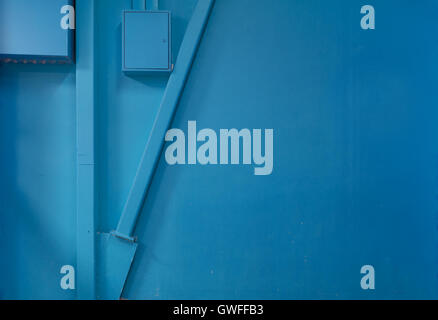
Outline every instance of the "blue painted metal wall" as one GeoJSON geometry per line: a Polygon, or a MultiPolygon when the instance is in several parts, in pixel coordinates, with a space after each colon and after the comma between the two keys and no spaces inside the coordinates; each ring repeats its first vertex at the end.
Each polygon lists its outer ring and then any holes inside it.
{"type": "MultiPolygon", "coordinates": [[[[360,26],[362,0],[277,0],[273,1],[217,0],[171,127],[186,130],[188,120],[197,120],[198,129],[274,128],[274,170],[271,176],[254,176],[250,166],[170,166],[161,158],[135,232],[140,244],[122,296],[129,299],[230,299],[346,298],[352,299],[438,298],[438,197],[438,137],[435,87],[438,83],[436,25],[438,4],[432,0],[418,2],[377,0],[367,1],[376,7],[376,30],[363,31],[360,26]],[[369,263],[376,268],[376,291],[363,291],[360,287],[360,267],[369,263]]],[[[59,289],[59,267],[76,263],[76,96],[76,67],[0,65],[0,191],[0,298],[76,298],[76,293],[59,289]]],[[[108,232],[116,228],[168,80],[166,76],[128,77],[121,72],[121,13],[132,1],[96,1],[95,6],[95,93],[96,232],[108,232]]],[[[197,0],[160,0],[160,9],[172,10],[173,49],[175,58],[197,0]]]]}
{"type": "Polygon", "coordinates": [[[76,229],[75,212],[75,152],[75,76],[74,67],[54,66],[2,65],[0,69],[0,177],[0,253],[0,298],[42,299],[47,298],[74,298],[74,292],[64,292],[59,285],[59,272],[62,265],[75,264],[76,247],[75,242],[76,229]]]}

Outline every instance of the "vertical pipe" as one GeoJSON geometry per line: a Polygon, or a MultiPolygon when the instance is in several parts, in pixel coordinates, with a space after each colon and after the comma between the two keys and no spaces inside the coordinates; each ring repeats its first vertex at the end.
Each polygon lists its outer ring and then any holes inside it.
{"type": "Polygon", "coordinates": [[[153,0],[154,10],[159,10],[159,0],[153,0]]]}
{"type": "Polygon", "coordinates": [[[95,168],[94,149],[94,104],[95,100],[94,93],[95,76],[94,57],[94,28],[95,0],[76,0],[76,17],[77,21],[76,38],[77,57],[76,72],[76,78],[77,152],[77,197],[76,201],[77,219],[77,253],[76,270],[77,298],[81,300],[88,300],[95,299],[95,206],[95,189],[94,172],[95,168]]]}
{"type": "Polygon", "coordinates": [[[146,0],[132,0],[132,9],[135,10],[139,10],[143,11],[146,10],[146,0]]]}
{"type": "Polygon", "coordinates": [[[159,0],[148,0],[148,3],[151,3],[151,6],[149,10],[154,11],[158,11],[159,9],[159,0]]]}

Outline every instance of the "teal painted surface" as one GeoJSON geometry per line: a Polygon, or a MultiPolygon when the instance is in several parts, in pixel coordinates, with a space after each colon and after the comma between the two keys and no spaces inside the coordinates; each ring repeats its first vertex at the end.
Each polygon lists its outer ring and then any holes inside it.
{"type": "MultiPolygon", "coordinates": [[[[148,75],[138,76],[124,75],[121,69],[121,26],[122,10],[130,7],[130,1],[114,1],[109,7],[106,1],[97,1],[98,21],[96,43],[97,54],[100,58],[97,65],[98,70],[96,83],[98,92],[97,107],[97,121],[96,128],[99,141],[96,147],[98,166],[97,171],[99,206],[98,222],[100,230],[104,232],[110,232],[116,228],[125,203],[158,109],[168,80],[168,76],[152,76],[148,75]]],[[[172,11],[172,33],[173,61],[175,61],[186,27],[197,1],[161,0],[159,9],[172,11]]]]}
{"type": "MultiPolygon", "coordinates": [[[[0,148],[2,156],[0,160],[1,191],[0,200],[0,251],[4,259],[0,266],[0,298],[13,299],[75,299],[76,292],[62,291],[59,284],[62,276],[59,272],[63,265],[76,265],[76,85],[75,66],[0,65],[0,113],[1,129],[0,148]]],[[[139,159],[134,158],[140,156],[168,78],[128,77],[121,72],[121,24],[122,10],[130,8],[131,0],[125,1],[96,1],[96,54],[100,56],[96,66],[96,134],[99,138],[96,148],[98,186],[96,190],[98,200],[96,217],[97,231],[109,231],[115,229],[139,159]]],[[[175,32],[172,45],[178,49],[196,1],[185,1],[184,6],[179,1],[165,0],[159,4],[162,9],[173,9],[175,32]]]]}
{"type": "Polygon", "coordinates": [[[0,59],[23,59],[40,60],[53,61],[59,61],[71,63],[74,58],[73,52],[74,44],[74,31],[61,28],[60,22],[62,17],[67,15],[61,13],[61,8],[67,5],[73,5],[73,0],[41,0],[37,2],[24,0],[0,0],[0,59]]]}
{"type": "Polygon", "coordinates": [[[179,102],[186,83],[212,9],[214,4],[214,0],[203,0],[202,2],[198,2],[188,25],[177,57],[176,66],[168,80],[162,99],[140,161],[127,199],[116,230],[110,233],[99,233],[98,240],[100,248],[97,258],[99,266],[98,270],[98,299],[119,299],[123,291],[138,245],[136,239],[133,235],[143,203],[153,177],[156,166],[164,144],[164,138],[179,102]]]}
{"type": "Polygon", "coordinates": [[[59,272],[62,265],[75,264],[76,244],[75,189],[76,181],[75,156],[75,67],[8,65],[1,65],[0,70],[0,190],[0,250],[1,254],[0,271],[0,297],[4,299],[43,299],[47,298],[60,299],[75,298],[74,292],[64,292],[59,285],[59,272]]]}
{"type": "Polygon", "coordinates": [[[76,178],[76,246],[77,250],[76,259],[76,281],[77,299],[86,300],[96,299],[96,255],[95,245],[97,204],[96,189],[96,171],[95,150],[96,140],[95,136],[96,92],[96,55],[95,44],[96,24],[95,13],[96,5],[94,0],[77,0],[76,5],[77,12],[76,21],[81,27],[76,32],[76,43],[78,60],[76,66],[76,163],[77,167],[76,178]]]}
{"type": "Polygon", "coordinates": [[[199,129],[212,128],[217,132],[222,128],[275,128],[274,173],[268,177],[255,177],[250,166],[168,166],[162,157],[136,231],[140,243],[124,296],[128,298],[159,299],[238,299],[339,298],[358,299],[437,298],[437,163],[438,147],[437,116],[435,88],[438,82],[436,58],[438,47],[432,35],[438,32],[435,20],[437,5],[436,1],[423,1],[417,4],[407,1],[374,1],[377,19],[375,32],[360,30],[362,1],[274,1],[219,0],[216,4],[172,127],[187,131],[187,121],[196,119],[199,129]],[[376,267],[376,291],[362,291],[360,285],[360,269],[365,263],[376,267]]]}
{"type": "MultiPolygon", "coordinates": [[[[187,121],[195,120],[199,129],[274,128],[274,170],[271,176],[254,176],[252,166],[169,166],[162,155],[135,231],[138,241],[137,254],[122,296],[129,299],[276,299],[310,298],[357,299],[438,298],[438,139],[436,87],[438,83],[436,14],[438,7],[436,1],[370,1],[376,8],[376,31],[360,30],[362,1],[284,0],[267,1],[217,0],[172,126],[187,132],[187,121]],[[376,267],[376,291],[360,290],[360,268],[367,263],[376,267]]],[[[61,265],[77,265],[76,212],[76,66],[0,65],[0,298],[76,298],[76,292],[62,291],[59,286],[61,265]]],[[[121,11],[130,9],[131,1],[95,0],[95,90],[96,232],[110,232],[116,228],[168,80],[167,76],[128,76],[121,72],[121,11]]],[[[172,11],[173,62],[176,56],[196,0],[161,0],[159,9],[172,11]]]]}
{"type": "Polygon", "coordinates": [[[122,25],[122,69],[126,72],[170,72],[172,69],[171,52],[171,13],[167,11],[138,11],[128,10],[123,12],[122,25]]]}

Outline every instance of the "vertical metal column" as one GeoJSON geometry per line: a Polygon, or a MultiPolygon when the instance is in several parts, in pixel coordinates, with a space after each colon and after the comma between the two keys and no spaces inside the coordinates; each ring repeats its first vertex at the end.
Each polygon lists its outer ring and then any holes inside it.
{"type": "Polygon", "coordinates": [[[147,3],[147,10],[156,11],[160,10],[159,9],[159,0],[148,0],[147,3]]]}
{"type": "Polygon", "coordinates": [[[139,10],[142,11],[146,10],[146,0],[132,0],[131,3],[131,9],[135,10],[139,10]]]}
{"type": "Polygon", "coordinates": [[[95,182],[94,131],[95,76],[94,54],[94,16],[95,0],[76,0],[76,42],[77,54],[76,77],[76,101],[77,123],[77,235],[77,264],[76,268],[77,284],[77,298],[82,300],[95,299],[95,182]]]}

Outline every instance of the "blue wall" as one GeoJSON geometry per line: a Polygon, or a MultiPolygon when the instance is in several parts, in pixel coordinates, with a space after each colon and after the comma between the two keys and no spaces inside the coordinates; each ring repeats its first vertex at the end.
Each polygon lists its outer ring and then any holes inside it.
{"type": "Polygon", "coordinates": [[[75,241],[76,229],[75,206],[75,185],[76,181],[75,164],[76,153],[75,126],[75,67],[12,65],[1,65],[0,70],[0,210],[0,298],[14,298],[35,299],[54,298],[58,299],[74,297],[74,293],[63,292],[59,285],[59,272],[62,265],[75,263],[75,241]]]}
{"type": "Polygon", "coordinates": [[[271,176],[256,177],[249,166],[168,166],[162,158],[136,231],[141,243],[124,295],[128,298],[163,299],[216,299],[355,298],[436,298],[438,293],[437,278],[437,198],[438,156],[437,97],[434,93],[438,80],[435,58],[438,52],[437,42],[430,38],[438,31],[433,17],[438,7],[434,0],[415,5],[408,1],[372,1],[376,8],[377,31],[363,31],[360,27],[362,1],[278,1],[219,0],[216,4],[173,125],[187,132],[187,120],[196,120],[199,128],[274,128],[274,171],[271,176]],[[360,268],[368,263],[376,267],[376,290],[367,292],[360,289],[360,268]]]}
{"type": "MultiPolygon", "coordinates": [[[[274,170],[271,176],[254,176],[251,166],[170,166],[161,158],[136,230],[140,245],[122,296],[128,299],[269,299],[312,298],[355,299],[438,298],[438,154],[437,65],[435,61],[438,53],[436,14],[438,5],[434,0],[420,2],[376,0],[368,2],[376,7],[376,31],[363,31],[360,26],[362,0],[277,0],[269,2],[259,0],[217,0],[172,126],[187,131],[187,121],[196,119],[199,129],[274,128],[274,170]],[[368,263],[376,267],[376,291],[363,291],[360,287],[360,267],[368,263]]],[[[0,298],[74,298],[76,294],[59,289],[59,268],[65,264],[75,264],[76,247],[75,187],[76,171],[75,66],[0,65],[0,298]]],[[[130,8],[131,0],[96,0],[96,107],[97,232],[108,232],[116,228],[167,81],[166,76],[127,76],[121,73],[121,10],[130,8]]],[[[160,0],[160,8],[172,11],[174,61],[197,0],[160,0]]]]}

